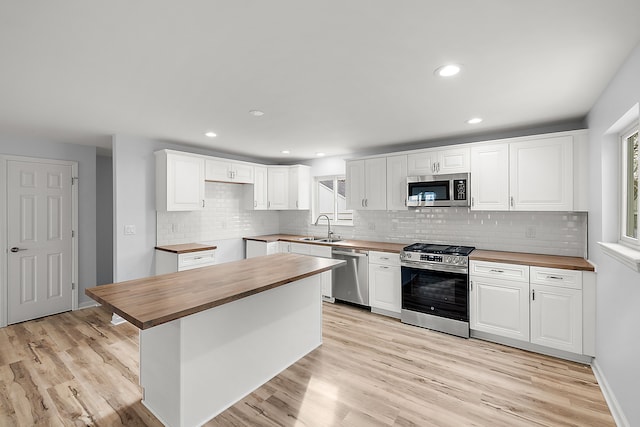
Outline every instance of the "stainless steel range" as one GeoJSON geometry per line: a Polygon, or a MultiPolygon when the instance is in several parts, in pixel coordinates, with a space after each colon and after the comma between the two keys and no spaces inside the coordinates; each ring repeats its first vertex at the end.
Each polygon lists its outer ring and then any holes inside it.
{"type": "Polygon", "coordinates": [[[416,243],[404,248],[400,254],[402,281],[402,303],[401,318],[402,322],[435,330],[466,338],[469,336],[468,257],[475,247],[456,246],[421,243],[416,243]]]}

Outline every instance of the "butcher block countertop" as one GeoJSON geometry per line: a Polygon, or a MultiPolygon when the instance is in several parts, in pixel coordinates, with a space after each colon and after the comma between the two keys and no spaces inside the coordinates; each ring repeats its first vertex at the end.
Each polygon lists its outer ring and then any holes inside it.
{"type": "Polygon", "coordinates": [[[188,253],[202,251],[213,250],[217,249],[217,246],[207,245],[195,243],[187,243],[185,244],[178,244],[172,245],[156,246],[155,249],[178,254],[188,253]]]}
{"type": "Polygon", "coordinates": [[[113,311],[140,329],[146,329],[218,306],[329,270],[344,264],[345,261],[294,254],[275,254],[185,271],[167,274],[89,288],[84,292],[90,297],[113,311]]]}
{"type": "Polygon", "coordinates": [[[356,240],[341,240],[337,242],[328,243],[324,242],[300,240],[307,236],[298,235],[280,234],[274,234],[270,235],[248,237],[244,237],[244,240],[252,240],[270,243],[276,241],[285,241],[290,242],[338,247],[377,251],[384,252],[398,253],[410,243],[394,243],[356,240]]]}
{"type": "Polygon", "coordinates": [[[574,270],[591,271],[595,271],[594,266],[584,259],[579,257],[558,256],[513,252],[506,252],[475,249],[469,256],[470,260],[484,261],[526,265],[542,267],[574,270]]]}

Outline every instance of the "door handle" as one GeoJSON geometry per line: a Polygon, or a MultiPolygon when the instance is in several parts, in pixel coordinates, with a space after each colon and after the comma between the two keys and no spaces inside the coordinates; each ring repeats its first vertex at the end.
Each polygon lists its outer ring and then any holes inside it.
{"type": "Polygon", "coordinates": [[[11,252],[16,253],[20,251],[24,251],[28,249],[24,248],[12,247],[10,250],[11,252]]]}

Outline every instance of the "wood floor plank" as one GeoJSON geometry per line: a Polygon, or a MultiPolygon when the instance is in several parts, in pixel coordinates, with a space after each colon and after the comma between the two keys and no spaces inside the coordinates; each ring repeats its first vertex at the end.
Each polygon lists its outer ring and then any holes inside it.
{"type": "MultiPolygon", "coordinates": [[[[347,305],[324,304],[323,345],[205,425],[230,427],[321,426],[486,426],[499,427],[616,426],[589,366],[473,339],[467,340],[412,326],[347,305]]],[[[138,383],[139,361],[138,330],[130,324],[111,325],[109,312],[99,307],[48,317],[0,329],[0,426],[46,425],[51,426],[159,426],[163,425],[141,404],[141,389],[138,383]]]]}

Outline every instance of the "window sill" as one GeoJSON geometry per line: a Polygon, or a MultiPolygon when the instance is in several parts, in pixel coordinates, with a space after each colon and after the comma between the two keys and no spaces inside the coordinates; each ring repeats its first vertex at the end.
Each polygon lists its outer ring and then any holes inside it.
{"type": "Polygon", "coordinates": [[[598,242],[604,253],[619,261],[628,267],[635,271],[640,272],[640,251],[631,248],[617,243],[612,243],[598,242]]]}

